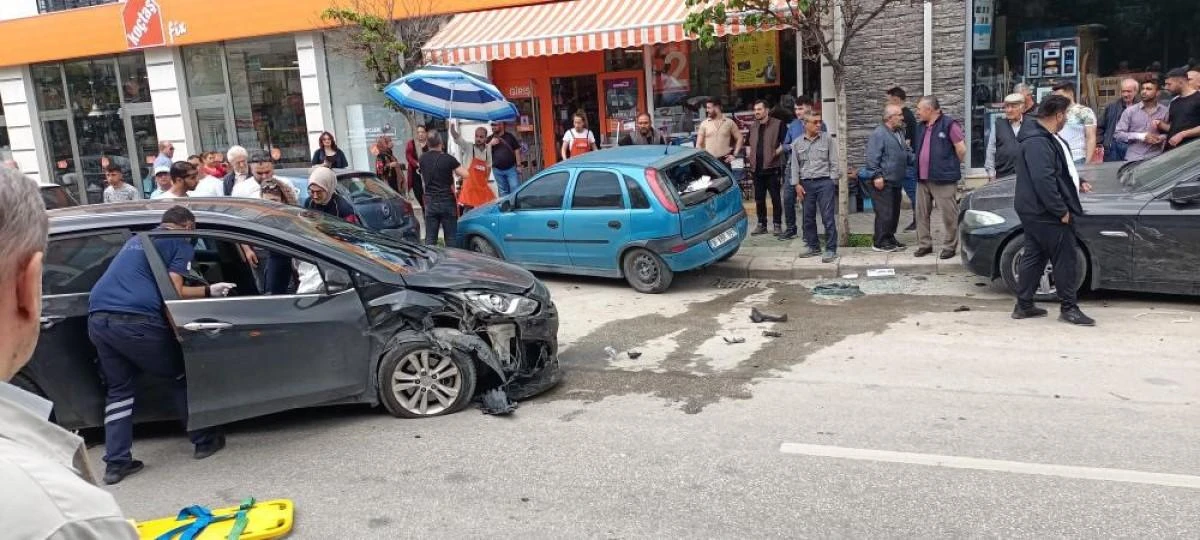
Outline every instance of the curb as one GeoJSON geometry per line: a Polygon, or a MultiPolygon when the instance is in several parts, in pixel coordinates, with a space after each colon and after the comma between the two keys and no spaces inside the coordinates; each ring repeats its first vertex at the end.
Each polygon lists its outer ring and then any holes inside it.
{"type": "Polygon", "coordinates": [[[910,252],[882,253],[868,251],[845,253],[834,263],[821,263],[819,258],[801,259],[792,254],[766,252],[761,254],[739,254],[726,261],[714,264],[701,271],[706,274],[719,277],[779,280],[794,280],[839,278],[847,274],[858,274],[863,278],[869,269],[891,268],[899,275],[934,275],[969,274],[958,257],[946,260],[937,259],[935,254],[922,258],[914,258],[910,252]]]}

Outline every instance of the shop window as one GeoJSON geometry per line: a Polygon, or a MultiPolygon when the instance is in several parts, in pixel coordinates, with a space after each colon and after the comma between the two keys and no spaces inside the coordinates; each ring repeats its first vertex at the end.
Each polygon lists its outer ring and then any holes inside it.
{"type": "Polygon", "coordinates": [[[269,151],[275,156],[280,167],[307,167],[310,158],[304,105],[299,74],[298,59],[294,40],[291,36],[184,48],[182,53],[191,101],[191,114],[199,135],[201,150],[223,152],[236,143],[249,149],[269,151]]]}
{"type": "Polygon", "coordinates": [[[72,9],[102,5],[106,4],[117,3],[122,0],[39,0],[37,2],[39,13],[47,13],[72,9]]]}
{"type": "Polygon", "coordinates": [[[638,70],[642,70],[644,66],[644,60],[642,48],[617,49],[604,50],[605,62],[605,71],[610,72],[638,70]]]}
{"type": "Polygon", "coordinates": [[[1029,85],[1037,102],[1051,91],[1051,87],[1061,82],[1075,83],[1078,102],[1092,109],[1101,122],[1105,107],[1119,98],[1119,83],[1124,78],[1161,80],[1167,71],[1190,64],[1195,70],[1200,51],[1194,41],[1180,37],[1195,35],[1195,2],[1177,1],[1138,3],[1136,7],[1113,9],[1097,9],[1089,3],[1011,0],[974,0],[973,20],[966,21],[972,44],[971,87],[967,95],[971,115],[970,166],[983,168],[986,155],[986,143],[996,118],[1001,117],[1003,100],[1021,82],[1029,85]]]}
{"type": "Polygon", "coordinates": [[[57,64],[32,66],[31,71],[37,97],[37,102],[40,110],[54,110],[66,108],[66,99],[61,66],[57,64]]]}

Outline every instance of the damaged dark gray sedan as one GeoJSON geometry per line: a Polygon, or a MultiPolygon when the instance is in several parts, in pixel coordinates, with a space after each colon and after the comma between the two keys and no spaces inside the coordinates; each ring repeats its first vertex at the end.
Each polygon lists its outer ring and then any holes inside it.
{"type": "MultiPolygon", "coordinates": [[[[51,212],[51,235],[45,261],[43,331],[33,360],[18,374],[13,383],[53,400],[56,423],[71,429],[102,426],[105,395],[86,328],[89,291],[130,236],[188,236],[197,248],[189,280],[237,284],[230,297],[187,300],[177,298],[158,257],[150,257],[170,321],[180,339],[187,380],[190,430],[298,408],[347,403],[381,404],[393,415],[412,419],[457,412],[482,395],[492,409],[509,410],[520,400],[554,387],[561,375],[557,355],[558,315],[547,288],[528,271],[465,251],[434,249],[404,242],[310,211],[261,201],[228,199],[181,199],[78,207],[51,212]],[[287,294],[267,294],[264,276],[255,261],[284,260],[298,271],[287,294]],[[164,211],[176,203],[188,207],[198,218],[195,232],[155,229],[164,211]]],[[[142,422],[176,418],[164,385],[147,374],[139,382],[135,420],[142,422]]]]}

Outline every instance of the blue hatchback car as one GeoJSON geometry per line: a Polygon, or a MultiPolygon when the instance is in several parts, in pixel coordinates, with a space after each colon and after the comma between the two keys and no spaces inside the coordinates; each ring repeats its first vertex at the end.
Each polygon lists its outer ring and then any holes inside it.
{"type": "Polygon", "coordinates": [[[548,168],[521,185],[516,192],[468,212],[458,224],[458,246],[496,257],[535,271],[623,278],[635,289],[645,293],[662,293],[668,289],[675,273],[697,269],[734,256],[746,236],[748,224],[740,191],[729,169],[705,152],[676,146],[628,146],[588,153],[548,168]]]}

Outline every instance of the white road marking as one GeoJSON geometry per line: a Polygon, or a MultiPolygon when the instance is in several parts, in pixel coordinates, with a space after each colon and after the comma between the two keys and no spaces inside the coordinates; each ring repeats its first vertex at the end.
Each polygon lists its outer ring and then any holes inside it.
{"type": "Polygon", "coordinates": [[[794,443],[783,443],[780,447],[781,453],[856,460],[910,464],[940,467],[1050,476],[1068,478],[1157,485],[1161,486],[1200,489],[1200,476],[1105,468],[1084,467],[974,458],[968,457],[854,448],[794,443]]]}

